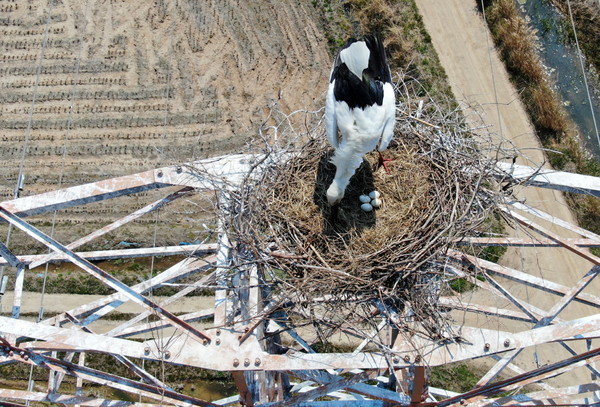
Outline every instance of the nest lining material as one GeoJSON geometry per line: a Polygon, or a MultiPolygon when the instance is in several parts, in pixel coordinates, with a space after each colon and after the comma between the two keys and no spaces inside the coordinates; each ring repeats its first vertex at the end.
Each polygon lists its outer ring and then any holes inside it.
{"type": "MultiPolygon", "coordinates": [[[[485,126],[473,128],[467,124],[460,110],[443,111],[435,101],[413,95],[418,83],[405,76],[396,85],[399,112],[394,140],[383,155],[395,160],[389,163],[390,174],[376,167],[377,153],[368,154],[351,182],[338,208],[332,208],[327,205],[326,192],[335,174],[335,166],[329,162],[333,151],[326,141],[322,124],[322,112],[297,111],[286,115],[273,106],[256,139],[263,147],[249,146],[248,153],[265,155],[238,188],[215,188],[228,198],[217,209],[221,226],[235,244],[230,253],[233,257],[230,283],[233,293],[240,288],[240,277],[250,270],[257,271],[263,300],[270,312],[262,317],[294,328],[311,326],[321,342],[328,342],[339,330],[370,341],[379,349],[389,350],[387,340],[378,340],[373,336],[382,317],[402,332],[418,332],[431,338],[449,337],[450,318],[438,300],[447,283],[446,251],[463,237],[485,234],[486,226],[481,227],[505,197],[495,177],[499,175],[496,166],[498,160],[519,156],[518,152],[504,140],[485,132],[485,126]],[[377,189],[382,195],[383,207],[367,214],[361,210],[358,196],[377,189]]],[[[228,320],[234,324],[237,317],[244,319],[245,312],[232,310],[228,320]]]]}
{"type": "Polygon", "coordinates": [[[441,278],[444,273],[443,256],[456,240],[473,233],[489,215],[498,196],[489,189],[496,162],[483,156],[476,139],[452,129],[441,130],[436,126],[420,126],[420,131],[414,131],[413,125],[401,126],[384,156],[395,159],[389,163],[390,173],[376,167],[377,153],[369,153],[353,178],[339,207],[328,206],[325,193],[335,175],[335,166],[329,162],[333,151],[325,141],[324,135],[313,136],[287,160],[275,163],[244,183],[228,213],[228,226],[238,244],[239,264],[258,264],[266,275],[264,283],[275,293],[290,300],[290,311],[301,318],[324,321],[330,316],[329,324],[335,324],[333,320],[363,324],[372,318],[374,306],[399,325],[397,315],[408,312],[426,326],[430,335],[438,335],[443,323],[437,299],[441,278]],[[361,211],[358,196],[377,189],[382,195],[383,207],[372,212],[361,211]],[[305,312],[292,311],[294,304],[318,307],[318,319],[313,310],[305,312]]]}

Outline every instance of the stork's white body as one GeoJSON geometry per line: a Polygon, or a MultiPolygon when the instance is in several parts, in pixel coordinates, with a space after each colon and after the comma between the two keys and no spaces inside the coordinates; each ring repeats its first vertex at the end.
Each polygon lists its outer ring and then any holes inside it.
{"type": "MultiPolygon", "coordinates": [[[[395,121],[395,101],[394,90],[389,77],[389,70],[386,63],[387,75],[383,80],[371,78],[372,62],[371,53],[378,51],[368,48],[366,41],[356,41],[345,47],[336,58],[327,95],[325,117],[327,137],[335,151],[331,161],[336,167],[336,173],[333,181],[327,191],[327,198],[330,204],[336,204],[342,199],[350,180],[362,162],[364,155],[375,149],[382,151],[386,149],[393,137],[395,121]],[[360,87],[361,89],[348,89],[353,87],[360,87]],[[342,137],[338,137],[338,128],[342,137]],[[335,83],[339,80],[344,83],[335,83]],[[346,66],[339,69],[342,64],[346,66]]],[[[377,55],[379,62],[381,62],[381,55],[377,55]]],[[[382,59],[385,63],[385,54],[382,59]]]]}

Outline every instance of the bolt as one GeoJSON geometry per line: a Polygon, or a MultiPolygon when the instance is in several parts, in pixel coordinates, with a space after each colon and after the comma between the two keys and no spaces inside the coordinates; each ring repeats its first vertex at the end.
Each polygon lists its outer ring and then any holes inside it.
{"type": "Polygon", "coordinates": [[[250,360],[247,358],[245,358],[244,362],[244,366],[246,366],[246,367],[250,365],[250,360]]]}
{"type": "Polygon", "coordinates": [[[238,367],[239,365],[239,361],[238,359],[234,359],[233,361],[233,365],[234,367],[238,367]]]}
{"type": "Polygon", "coordinates": [[[209,342],[208,339],[203,339],[203,344],[204,346],[208,345],[209,342]]]}
{"type": "Polygon", "coordinates": [[[394,364],[398,364],[400,361],[400,359],[399,358],[395,356],[394,358],[393,356],[393,362],[394,364]]]}
{"type": "Polygon", "coordinates": [[[170,350],[169,352],[168,350],[164,352],[164,357],[165,359],[169,359],[171,357],[170,350]]]}
{"type": "Polygon", "coordinates": [[[255,366],[259,366],[261,363],[261,362],[260,358],[256,358],[255,361],[255,366]]]}
{"type": "Polygon", "coordinates": [[[179,175],[182,171],[182,167],[181,166],[177,166],[176,169],[176,171],[179,175]]]}
{"type": "Polygon", "coordinates": [[[11,358],[12,357],[14,356],[14,352],[11,350],[9,350],[8,354],[11,358]]]}
{"type": "Polygon", "coordinates": [[[163,172],[162,171],[158,171],[157,174],[157,175],[159,178],[163,176],[163,172]]]}
{"type": "Polygon", "coordinates": [[[485,343],[484,348],[485,351],[488,351],[490,349],[490,345],[489,343],[485,343]]]}
{"type": "Polygon", "coordinates": [[[29,358],[29,357],[26,353],[24,356],[23,354],[23,358],[26,362],[29,358]]]}
{"type": "Polygon", "coordinates": [[[460,402],[461,405],[465,405],[466,403],[467,402],[463,399],[461,399],[460,402]]]}
{"type": "Polygon", "coordinates": [[[220,345],[221,342],[219,338],[217,338],[215,342],[217,344],[215,345],[220,345]]]}
{"type": "Polygon", "coordinates": [[[418,354],[415,358],[415,363],[420,363],[421,361],[421,356],[419,355],[418,354]]]}
{"type": "Polygon", "coordinates": [[[409,363],[410,361],[410,357],[409,355],[405,355],[404,358],[403,357],[405,363],[409,363]]]}
{"type": "Polygon", "coordinates": [[[25,352],[24,351],[20,351],[19,354],[22,358],[25,354],[25,352]]]}
{"type": "Polygon", "coordinates": [[[249,331],[249,327],[245,327],[244,329],[244,333],[245,331],[246,333],[249,331]]]}
{"type": "Polygon", "coordinates": [[[144,348],[144,354],[147,355],[150,353],[150,346],[149,348],[148,346],[144,348]]]}
{"type": "Polygon", "coordinates": [[[510,339],[505,339],[504,344],[505,347],[509,347],[510,345],[510,339]]]}
{"type": "Polygon", "coordinates": [[[221,330],[219,328],[218,330],[217,328],[216,333],[217,336],[221,334],[221,330]]]}

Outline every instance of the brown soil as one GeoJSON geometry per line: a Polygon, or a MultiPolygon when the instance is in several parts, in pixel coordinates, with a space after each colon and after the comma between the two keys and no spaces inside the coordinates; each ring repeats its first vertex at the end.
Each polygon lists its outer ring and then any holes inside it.
{"type": "MultiPolygon", "coordinates": [[[[319,89],[325,89],[330,63],[328,48],[316,9],[308,2],[262,0],[249,2],[236,0],[184,1],[180,2],[114,1],[105,2],[64,0],[48,9],[47,2],[8,2],[0,11],[0,187],[0,201],[12,198],[21,162],[25,176],[23,196],[159,167],[239,150],[253,137],[272,104],[285,112],[291,109],[320,107],[322,100],[319,89]],[[43,47],[47,27],[47,41],[43,47]]],[[[61,211],[61,220],[70,230],[58,229],[54,234],[64,241],[93,230],[101,216],[103,223],[121,216],[155,196],[147,192],[134,199],[113,200],[109,203],[61,211]]],[[[155,221],[151,218],[129,228],[130,239],[148,243],[147,226],[155,221]]],[[[158,234],[163,243],[173,243],[168,226],[158,234]]],[[[168,214],[175,225],[185,220],[174,211],[168,214]]],[[[40,227],[50,224],[50,219],[39,218],[33,222],[40,227]]],[[[13,243],[24,242],[17,233],[13,238],[13,243]]],[[[115,244],[108,237],[106,244],[115,244]]]]}

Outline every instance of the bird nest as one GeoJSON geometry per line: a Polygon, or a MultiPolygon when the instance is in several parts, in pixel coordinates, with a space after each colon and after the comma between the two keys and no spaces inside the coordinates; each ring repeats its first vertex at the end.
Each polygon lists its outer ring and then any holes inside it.
{"type": "Polygon", "coordinates": [[[326,191],[335,175],[335,166],[329,162],[333,153],[321,129],[313,130],[301,147],[287,150],[283,158],[263,167],[232,194],[224,222],[236,244],[237,266],[247,268],[250,264],[258,267],[264,298],[278,305],[270,309],[284,309],[288,326],[314,326],[321,340],[325,342],[334,331],[340,330],[362,338],[372,337],[371,329],[379,318],[384,318],[401,330],[406,330],[408,324],[418,323],[428,336],[440,338],[450,324],[437,299],[447,285],[444,255],[464,237],[482,232],[501,195],[495,187],[496,161],[481,143],[481,138],[463,127],[462,119],[433,125],[423,119],[407,118],[398,122],[394,140],[384,154],[389,159],[389,173],[377,165],[377,153],[368,154],[352,179],[340,204],[332,207],[327,204],[326,191]],[[369,212],[362,211],[359,196],[375,190],[381,193],[382,207],[369,212]]]}

